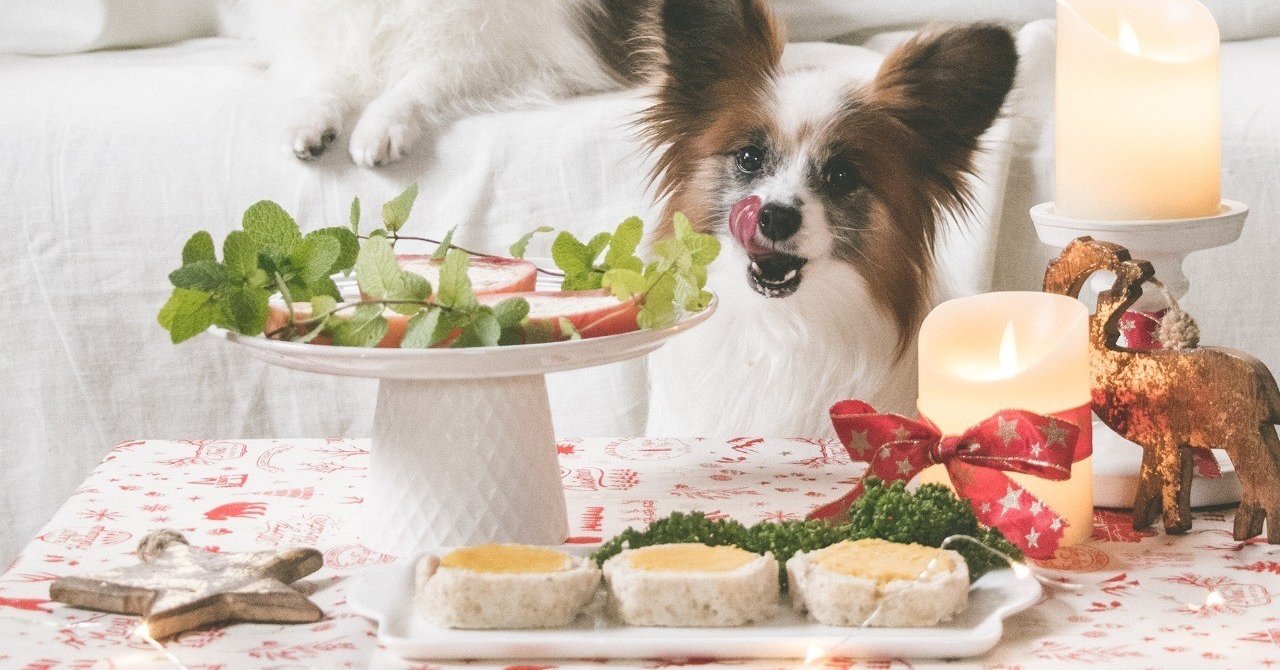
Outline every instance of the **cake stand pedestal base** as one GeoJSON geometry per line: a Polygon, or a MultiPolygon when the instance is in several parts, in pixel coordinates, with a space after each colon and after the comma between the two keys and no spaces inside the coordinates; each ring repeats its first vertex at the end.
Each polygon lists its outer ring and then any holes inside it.
{"type": "Polygon", "coordinates": [[[547,545],[562,544],[569,532],[545,378],[538,374],[505,378],[415,380],[383,379],[380,383],[373,430],[367,493],[371,513],[364,537],[374,550],[403,557],[423,549],[497,541],[547,545]]]}
{"type": "MultiPolygon", "coordinates": [[[[502,347],[419,349],[371,349],[286,342],[211,329],[250,355],[271,364],[309,372],[380,380],[365,493],[366,511],[359,534],[361,541],[375,551],[409,559],[421,551],[489,542],[560,545],[568,538],[569,526],[545,374],[605,365],[643,356],[661,347],[668,339],[707,320],[718,305],[714,297],[705,310],[687,315],[670,326],[586,339],[502,347]]],[[[559,285],[550,280],[542,289],[555,290],[559,285]]]]}

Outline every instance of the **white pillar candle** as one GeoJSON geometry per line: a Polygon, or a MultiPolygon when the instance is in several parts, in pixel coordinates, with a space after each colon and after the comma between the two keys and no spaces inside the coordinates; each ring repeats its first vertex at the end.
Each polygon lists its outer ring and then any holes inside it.
{"type": "MultiPolygon", "coordinates": [[[[951,300],[937,307],[922,324],[919,339],[919,411],[945,434],[959,434],[1004,409],[1020,409],[1048,416],[1084,407],[1073,422],[1081,429],[1081,440],[1091,439],[1091,424],[1087,407],[1091,400],[1088,331],[1089,310],[1075,298],[1037,292],[1002,292],[951,300]]],[[[1091,457],[1074,463],[1070,479],[1058,482],[1015,473],[1008,475],[1067,521],[1063,545],[1077,544],[1090,538],[1092,530],[1092,478],[1091,457]]],[[[921,474],[921,481],[947,483],[947,472],[940,466],[933,466],[921,474]]]]}
{"type": "Polygon", "coordinates": [[[1080,219],[1117,221],[1188,218],[1217,214],[1220,204],[1219,30],[1210,12],[1196,0],[1058,0],[1056,99],[1056,212],[1080,219]]]}

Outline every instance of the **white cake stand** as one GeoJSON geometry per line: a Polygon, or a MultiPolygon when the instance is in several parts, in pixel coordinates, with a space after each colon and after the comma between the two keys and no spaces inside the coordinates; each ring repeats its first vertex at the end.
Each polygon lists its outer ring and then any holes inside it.
{"type": "MultiPolygon", "coordinates": [[[[1191,253],[1230,244],[1239,238],[1249,210],[1244,204],[1225,199],[1216,214],[1193,218],[1145,221],[1106,221],[1077,219],[1059,213],[1052,202],[1032,207],[1031,216],[1041,242],[1057,248],[1065,248],[1072,240],[1086,235],[1126,247],[1134,258],[1151,262],[1156,274],[1176,300],[1184,296],[1191,285],[1183,271],[1183,261],[1191,253]]],[[[1093,428],[1094,452],[1094,502],[1097,507],[1131,508],[1137,490],[1143,449],[1114,432],[1095,416],[1093,428]]],[[[1191,488],[1191,506],[1198,507],[1230,504],[1240,501],[1241,487],[1233,465],[1220,448],[1212,452],[1219,465],[1221,477],[1214,479],[1197,479],[1191,488]]],[[[1095,304],[1098,293],[1110,289],[1116,278],[1111,272],[1096,272],[1080,296],[1087,304],[1095,304]]],[[[1167,307],[1158,291],[1146,291],[1132,309],[1153,312],[1167,307]]]]}
{"type": "Polygon", "coordinates": [[[514,346],[458,349],[371,349],[292,343],[212,329],[254,357],[272,364],[309,372],[380,380],[374,421],[362,540],[376,551],[405,557],[427,549],[497,541],[550,545],[563,543],[568,534],[568,523],[545,379],[547,373],[597,366],[642,356],[660,347],[667,339],[707,320],[717,307],[715,298],[709,307],[666,328],[572,341],[514,346]]]}

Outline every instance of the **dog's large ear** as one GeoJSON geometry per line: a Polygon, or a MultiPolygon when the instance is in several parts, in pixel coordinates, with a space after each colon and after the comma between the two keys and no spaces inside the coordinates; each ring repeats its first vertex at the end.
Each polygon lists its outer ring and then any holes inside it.
{"type": "Polygon", "coordinates": [[[649,121],[686,135],[704,129],[714,114],[728,102],[754,93],[775,71],[785,42],[780,28],[763,0],[663,0],[659,16],[662,35],[662,64],[656,104],[649,121]]]}
{"type": "MultiPolygon", "coordinates": [[[[888,57],[874,81],[873,94],[879,107],[894,117],[921,140],[919,159],[944,180],[953,181],[969,170],[978,139],[996,119],[1013,84],[1018,58],[1013,36],[1005,28],[987,24],[977,24],[914,38],[900,47],[888,57]]],[[[956,197],[955,183],[945,185],[956,197]]]]}

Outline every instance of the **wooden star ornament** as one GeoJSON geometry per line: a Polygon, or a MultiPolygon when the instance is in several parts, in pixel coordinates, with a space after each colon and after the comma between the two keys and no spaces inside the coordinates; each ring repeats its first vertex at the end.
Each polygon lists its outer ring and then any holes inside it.
{"type": "Polygon", "coordinates": [[[212,552],[190,546],[180,532],[162,529],[143,538],[137,550],[141,563],[82,576],[62,577],[50,586],[50,599],[84,609],[143,616],[148,636],[159,640],[183,631],[218,622],[231,621],[270,623],[311,623],[323,618],[322,610],[289,584],[321,568],[323,561],[321,553],[311,548],[233,553],[212,552]]]}

